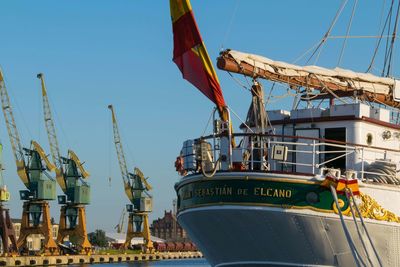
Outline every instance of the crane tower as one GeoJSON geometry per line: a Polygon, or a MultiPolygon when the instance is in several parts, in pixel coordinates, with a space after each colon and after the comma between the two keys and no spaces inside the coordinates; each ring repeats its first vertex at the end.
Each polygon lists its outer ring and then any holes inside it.
{"type": "Polygon", "coordinates": [[[17,168],[17,173],[27,189],[20,191],[20,199],[24,201],[23,206],[22,219],[20,233],[17,243],[18,250],[22,253],[28,252],[27,237],[32,234],[40,234],[44,236],[42,249],[41,253],[48,254],[54,254],[58,252],[58,247],[52,237],[52,227],[50,219],[49,200],[54,200],[56,196],[56,182],[47,171],[53,171],[55,167],[48,159],[45,152],[37,142],[31,141],[31,148],[23,148],[20,137],[15,121],[7,90],[5,84],[3,75],[0,69],[0,93],[2,109],[12,149],[17,168]]]}
{"type": "Polygon", "coordinates": [[[152,188],[139,168],[134,167],[134,173],[129,173],[127,167],[120,136],[117,122],[113,107],[112,105],[107,106],[111,111],[113,127],[114,141],[121,173],[124,184],[125,193],[130,201],[132,203],[125,206],[128,213],[128,225],[126,235],[126,239],[123,248],[128,248],[133,237],[142,237],[144,240],[144,250],[150,253],[153,249],[153,244],[151,240],[148,218],[148,214],[152,211],[152,198],[148,193],[152,188]]]}
{"type": "Polygon", "coordinates": [[[0,234],[2,245],[3,250],[2,255],[6,256],[10,254],[17,254],[17,245],[15,233],[11,220],[9,213],[9,209],[6,208],[5,205],[10,199],[10,194],[8,191],[3,179],[3,167],[2,152],[3,148],[0,142],[0,234]]]}
{"type": "Polygon", "coordinates": [[[41,80],[44,118],[52,159],[55,166],[56,180],[65,195],[58,196],[58,203],[61,204],[59,228],[57,239],[57,243],[63,243],[65,236],[74,237],[77,252],[82,254],[91,252],[91,245],[87,237],[86,214],[85,205],[90,204],[90,187],[85,180],[91,175],[84,169],[83,165],[77,156],[72,150],[68,150],[68,157],[61,156],[53,118],[48,98],[43,73],[38,73],[37,78],[41,80]]]}

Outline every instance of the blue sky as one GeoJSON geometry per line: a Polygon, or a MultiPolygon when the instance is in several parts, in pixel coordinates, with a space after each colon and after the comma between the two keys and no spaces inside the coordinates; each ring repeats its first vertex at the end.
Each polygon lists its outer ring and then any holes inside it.
{"type": "MultiPolygon", "coordinates": [[[[175,193],[173,187],[179,177],[175,172],[173,164],[184,140],[197,137],[202,134],[214,105],[183,78],[172,61],[172,32],[169,11],[169,1],[122,0],[118,1],[93,0],[81,1],[74,0],[44,1],[13,0],[0,2],[0,61],[23,143],[26,147],[31,139],[37,140],[49,153],[48,143],[43,121],[40,84],[35,74],[44,72],[52,108],[56,115],[56,126],[61,149],[64,155],[69,147],[77,153],[91,174],[89,181],[92,186],[92,203],[87,209],[89,230],[100,228],[109,231],[117,224],[122,209],[128,202],[123,192],[122,182],[112,140],[111,120],[107,104],[114,104],[119,123],[129,167],[139,166],[153,186],[154,210],[151,219],[162,216],[165,209],[170,210],[175,193]],[[113,177],[109,186],[108,176],[113,177]]],[[[192,0],[194,13],[211,58],[214,63],[221,47],[260,54],[273,59],[291,62],[319,41],[328,27],[342,1],[308,1],[218,0],[192,0]]],[[[17,176],[3,117],[0,120],[0,138],[4,146],[5,180],[12,195],[9,205],[13,217],[20,217],[22,204],[17,193],[24,186],[17,176]]],[[[369,1],[368,5],[359,2],[351,33],[355,35],[377,35],[379,26],[381,1],[369,1]]],[[[365,71],[372,54],[375,39],[363,40],[357,39],[348,42],[341,67],[365,71]]],[[[244,119],[250,100],[250,94],[238,86],[227,73],[217,70],[227,103],[244,119]]],[[[341,44],[340,40],[328,41],[317,64],[327,67],[336,67],[341,44]]],[[[344,36],[353,1],[350,1],[332,34],[344,36]]],[[[291,101],[280,100],[271,104],[270,109],[279,109],[291,101]]],[[[58,221],[58,204],[54,200],[51,204],[52,215],[58,221]]],[[[266,83],[265,88],[267,93],[270,84],[266,83]]]]}

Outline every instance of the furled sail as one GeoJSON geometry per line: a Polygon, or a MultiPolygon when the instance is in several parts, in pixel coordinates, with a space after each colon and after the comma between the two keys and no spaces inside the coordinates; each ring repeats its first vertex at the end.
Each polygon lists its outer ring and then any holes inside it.
{"type": "Polygon", "coordinates": [[[367,73],[360,73],[341,68],[329,69],[317,66],[300,66],[278,61],[274,61],[268,58],[257,55],[231,50],[226,50],[221,53],[217,64],[218,68],[228,71],[243,74],[255,78],[261,78],[277,82],[286,83],[292,88],[303,87],[318,90],[332,96],[355,96],[368,101],[380,103],[395,107],[400,107],[400,80],[384,77],[380,77],[367,73]]]}

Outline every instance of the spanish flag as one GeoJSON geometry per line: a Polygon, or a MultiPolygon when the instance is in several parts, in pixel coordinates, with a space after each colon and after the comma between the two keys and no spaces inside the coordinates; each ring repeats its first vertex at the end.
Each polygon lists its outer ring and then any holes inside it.
{"type": "Polygon", "coordinates": [[[217,105],[220,114],[223,114],[225,103],[221,88],[217,76],[207,52],[206,48],[201,37],[197,24],[194,17],[190,2],[189,0],[170,0],[170,7],[173,29],[174,47],[173,56],[173,60],[183,74],[183,78],[187,80],[200,90],[205,95],[217,105]]]}

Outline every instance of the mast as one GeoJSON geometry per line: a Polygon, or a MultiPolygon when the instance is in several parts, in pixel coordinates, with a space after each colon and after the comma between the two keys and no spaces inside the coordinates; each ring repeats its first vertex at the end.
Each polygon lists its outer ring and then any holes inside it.
{"type": "Polygon", "coordinates": [[[264,134],[265,129],[267,125],[267,114],[264,105],[264,92],[262,87],[261,84],[256,81],[253,81],[253,84],[251,88],[252,98],[252,102],[249,108],[247,116],[246,123],[249,127],[251,127],[255,128],[255,132],[264,134]]]}

